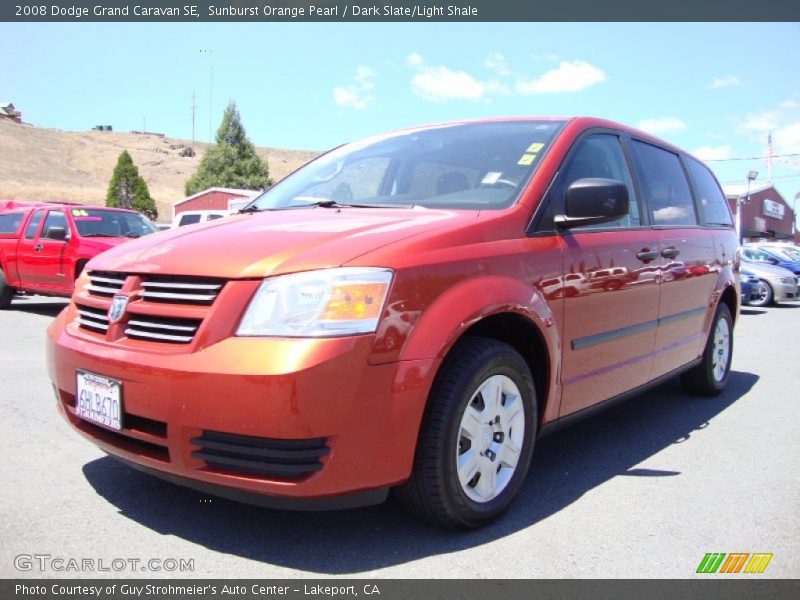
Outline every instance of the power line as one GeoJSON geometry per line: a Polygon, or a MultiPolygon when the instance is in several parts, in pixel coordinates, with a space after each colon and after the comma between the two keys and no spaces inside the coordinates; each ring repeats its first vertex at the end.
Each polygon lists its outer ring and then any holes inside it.
{"type": "MultiPolygon", "coordinates": [[[[771,158],[766,155],[765,156],[743,157],[720,159],[708,159],[703,162],[723,162],[736,161],[755,160],[759,160],[771,158]]],[[[772,158],[779,158],[796,157],[800,156],[800,153],[792,153],[790,154],[772,155],[771,159],[772,158]]]]}

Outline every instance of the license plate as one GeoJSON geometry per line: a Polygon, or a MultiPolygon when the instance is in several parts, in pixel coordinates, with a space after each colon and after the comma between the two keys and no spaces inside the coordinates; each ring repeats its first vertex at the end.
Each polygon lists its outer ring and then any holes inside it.
{"type": "Polygon", "coordinates": [[[89,372],[78,370],[76,374],[76,416],[112,429],[118,430],[122,429],[121,382],[89,372]]]}

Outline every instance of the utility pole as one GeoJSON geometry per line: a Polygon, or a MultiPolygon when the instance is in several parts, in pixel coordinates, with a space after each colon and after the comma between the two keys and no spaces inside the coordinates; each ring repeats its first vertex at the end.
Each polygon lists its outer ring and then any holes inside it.
{"type": "Polygon", "coordinates": [[[192,147],[191,145],[192,151],[192,155],[195,156],[195,123],[196,109],[195,92],[193,89],[192,96],[192,147]]]}
{"type": "Polygon", "coordinates": [[[212,126],[213,114],[213,70],[212,49],[208,48],[200,49],[200,53],[209,56],[209,143],[213,142],[212,132],[213,130],[212,126]]]}

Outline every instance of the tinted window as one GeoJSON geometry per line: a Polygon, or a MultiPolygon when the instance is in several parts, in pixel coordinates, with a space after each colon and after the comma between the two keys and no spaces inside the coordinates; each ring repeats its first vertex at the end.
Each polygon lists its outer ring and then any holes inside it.
{"type": "Polygon", "coordinates": [[[699,200],[705,223],[713,225],[732,225],[733,223],[727,201],[712,173],[705,166],[693,159],[687,157],[686,164],[697,196],[699,200]]]}
{"type": "Polygon", "coordinates": [[[573,230],[597,228],[602,229],[618,227],[636,227],[641,225],[641,213],[625,157],[622,151],[618,137],[610,134],[594,134],[582,139],[570,157],[563,170],[563,175],[558,186],[559,194],[562,199],[561,204],[563,208],[563,198],[569,185],[580,179],[587,178],[604,178],[623,182],[627,187],[630,201],[629,206],[629,214],[620,220],[577,228],[573,230]]]}
{"type": "Polygon", "coordinates": [[[44,211],[42,210],[37,210],[33,215],[30,220],[25,230],[25,239],[32,239],[34,236],[44,211]]]}
{"type": "Polygon", "coordinates": [[[0,234],[15,234],[21,223],[23,217],[23,213],[7,213],[9,214],[0,215],[0,234]]]}
{"type": "Polygon", "coordinates": [[[180,218],[179,222],[179,226],[183,226],[192,224],[199,223],[202,215],[196,214],[192,215],[184,215],[180,218]]]}
{"type": "Polygon", "coordinates": [[[643,142],[633,141],[634,151],[639,161],[650,206],[652,212],[654,225],[697,225],[697,220],[695,208],[690,189],[678,156],[673,153],[643,142]]]}
{"type": "Polygon", "coordinates": [[[49,211],[44,224],[41,237],[46,238],[50,237],[49,232],[51,227],[61,227],[68,231],[65,217],[63,212],[59,211],[49,211]]]}

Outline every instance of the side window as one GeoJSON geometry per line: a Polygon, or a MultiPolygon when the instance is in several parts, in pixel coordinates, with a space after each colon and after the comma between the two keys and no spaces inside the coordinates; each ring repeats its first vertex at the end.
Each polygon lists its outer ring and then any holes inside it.
{"type": "Polygon", "coordinates": [[[16,233],[22,220],[23,214],[21,213],[7,213],[9,214],[0,215],[0,234],[12,234],[16,233]]]}
{"type": "Polygon", "coordinates": [[[187,215],[182,215],[179,221],[179,226],[183,226],[192,224],[199,223],[202,215],[196,214],[189,214],[187,215]]]}
{"type": "Polygon", "coordinates": [[[642,226],[641,212],[625,157],[622,151],[619,138],[611,134],[593,134],[581,140],[579,145],[571,155],[564,169],[558,188],[562,201],[560,203],[563,207],[563,198],[569,185],[580,179],[587,178],[603,178],[616,180],[622,182],[627,186],[630,202],[628,215],[616,221],[595,225],[573,228],[575,230],[603,229],[642,226]]]}
{"type": "Polygon", "coordinates": [[[704,165],[687,156],[686,164],[697,196],[700,202],[700,206],[705,223],[712,225],[722,225],[731,226],[733,222],[726,199],[712,173],[704,165]]]}
{"type": "Polygon", "coordinates": [[[44,211],[40,209],[36,211],[31,218],[25,230],[25,239],[33,239],[40,221],[43,215],[44,211]]]}
{"type": "Polygon", "coordinates": [[[48,213],[44,223],[41,238],[50,238],[49,232],[51,227],[61,227],[68,231],[66,220],[63,211],[54,211],[50,210],[48,213]]]}
{"type": "Polygon", "coordinates": [[[633,148],[640,165],[649,202],[653,217],[653,224],[679,226],[698,224],[694,203],[689,186],[678,156],[672,152],[638,141],[633,141],[633,148]]]}

